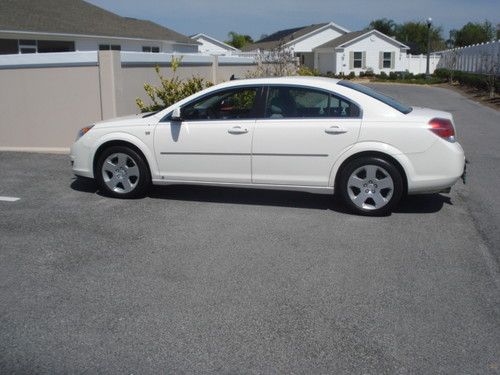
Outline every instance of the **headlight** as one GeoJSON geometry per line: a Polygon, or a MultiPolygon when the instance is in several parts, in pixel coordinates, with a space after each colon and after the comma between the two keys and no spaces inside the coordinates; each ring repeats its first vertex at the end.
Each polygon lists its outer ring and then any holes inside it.
{"type": "Polygon", "coordinates": [[[85,127],[79,130],[77,134],[76,141],[79,139],[94,127],[94,125],[90,125],[92,126],[85,127]]]}

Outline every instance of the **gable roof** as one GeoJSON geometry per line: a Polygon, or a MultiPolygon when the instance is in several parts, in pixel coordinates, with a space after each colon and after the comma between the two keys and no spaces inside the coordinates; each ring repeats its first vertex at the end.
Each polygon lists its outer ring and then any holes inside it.
{"type": "Polygon", "coordinates": [[[215,44],[221,47],[229,50],[238,51],[238,49],[226,43],[216,39],[206,34],[202,33],[199,33],[194,35],[190,36],[191,39],[196,40],[202,38],[206,39],[215,44]]]}
{"type": "Polygon", "coordinates": [[[73,35],[85,35],[142,39],[175,41],[180,43],[199,44],[186,36],[150,21],[123,17],[81,0],[0,0],[0,30],[7,31],[50,33],[73,35]]]}
{"type": "Polygon", "coordinates": [[[409,49],[409,47],[400,42],[395,39],[388,36],[382,33],[377,30],[363,30],[359,31],[351,32],[343,35],[324,44],[317,47],[314,49],[325,48],[337,48],[349,43],[353,42],[364,37],[374,33],[378,35],[389,42],[394,44],[398,44],[402,48],[409,49]]]}
{"type": "Polygon", "coordinates": [[[306,26],[282,30],[276,32],[252,44],[250,44],[242,48],[243,51],[251,51],[259,49],[264,50],[272,49],[282,44],[286,44],[298,39],[305,37],[309,34],[314,32],[320,29],[330,25],[338,29],[343,32],[348,32],[348,30],[331,22],[329,23],[322,23],[306,26]]]}

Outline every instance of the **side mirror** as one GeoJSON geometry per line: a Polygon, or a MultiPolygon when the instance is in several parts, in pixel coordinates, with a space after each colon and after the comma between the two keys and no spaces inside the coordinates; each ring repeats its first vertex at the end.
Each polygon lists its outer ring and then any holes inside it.
{"type": "Polygon", "coordinates": [[[171,120],[177,122],[181,122],[182,120],[181,109],[178,107],[174,109],[171,116],[171,120]]]}

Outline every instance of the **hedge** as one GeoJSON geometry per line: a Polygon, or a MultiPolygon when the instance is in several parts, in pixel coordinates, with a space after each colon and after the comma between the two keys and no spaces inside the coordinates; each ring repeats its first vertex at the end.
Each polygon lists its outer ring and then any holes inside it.
{"type": "MultiPolygon", "coordinates": [[[[459,71],[453,71],[453,78],[462,85],[468,86],[480,90],[487,90],[489,89],[487,84],[488,76],[483,74],[472,73],[459,71]]],[[[450,75],[452,72],[451,70],[441,68],[434,71],[434,76],[441,78],[449,79],[450,75]]],[[[500,93],[500,79],[497,78],[495,84],[495,91],[500,93]]]]}

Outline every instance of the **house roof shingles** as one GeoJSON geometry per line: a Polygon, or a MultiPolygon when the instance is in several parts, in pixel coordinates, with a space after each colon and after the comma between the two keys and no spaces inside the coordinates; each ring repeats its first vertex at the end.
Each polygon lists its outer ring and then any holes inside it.
{"type": "Polygon", "coordinates": [[[361,31],[350,32],[340,36],[339,37],[329,41],[326,43],[315,48],[335,48],[352,40],[362,35],[367,33],[369,31],[363,30],[361,31]]]}
{"type": "Polygon", "coordinates": [[[287,43],[291,41],[301,37],[322,27],[326,26],[329,23],[321,23],[319,24],[315,24],[308,26],[282,30],[276,32],[252,44],[246,46],[241,49],[244,51],[251,51],[259,49],[263,50],[272,49],[278,46],[282,43],[287,43]]]}
{"type": "Polygon", "coordinates": [[[155,40],[167,40],[182,43],[199,44],[186,36],[152,22],[133,18],[123,17],[81,0],[0,0],[0,30],[65,34],[73,34],[114,37],[133,38],[155,40]]]}

